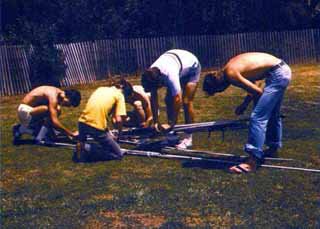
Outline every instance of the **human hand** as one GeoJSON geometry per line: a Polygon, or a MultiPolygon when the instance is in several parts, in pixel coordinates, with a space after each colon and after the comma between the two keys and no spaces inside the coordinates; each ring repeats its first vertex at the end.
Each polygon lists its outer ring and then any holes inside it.
{"type": "Polygon", "coordinates": [[[247,107],[248,106],[244,106],[242,103],[241,105],[237,106],[235,110],[235,114],[238,115],[242,115],[246,109],[247,107]]]}
{"type": "Polygon", "coordinates": [[[142,122],[140,125],[141,128],[147,128],[148,126],[146,122],[142,122]]]}
{"type": "Polygon", "coordinates": [[[156,123],[154,128],[156,128],[154,129],[158,132],[165,133],[170,131],[172,127],[168,124],[164,124],[156,123]]]}
{"type": "Polygon", "coordinates": [[[78,138],[79,134],[79,132],[77,131],[73,131],[75,132],[70,132],[72,133],[66,136],[71,140],[76,140],[78,138]]]}

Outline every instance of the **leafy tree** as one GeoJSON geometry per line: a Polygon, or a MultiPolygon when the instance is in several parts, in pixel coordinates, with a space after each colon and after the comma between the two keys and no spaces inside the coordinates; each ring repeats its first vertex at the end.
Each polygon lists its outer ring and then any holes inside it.
{"type": "Polygon", "coordinates": [[[32,86],[35,87],[42,85],[49,85],[59,87],[60,83],[59,81],[65,74],[66,70],[66,66],[64,63],[64,57],[62,52],[56,48],[51,44],[42,44],[38,43],[33,46],[31,50],[30,61],[30,78],[32,86]]]}
{"type": "Polygon", "coordinates": [[[238,32],[298,29],[316,27],[320,27],[319,16],[319,0],[313,0],[227,0],[223,1],[219,0],[204,1],[200,0],[164,0],[160,1],[148,0],[79,0],[75,1],[61,0],[3,0],[3,12],[2,17],[5,41],[9,43],[30,44],[37,40],[49,40],[54,43],[69,42],[113,38],[121,38],[176,35],[234,33],[238,32]]]}

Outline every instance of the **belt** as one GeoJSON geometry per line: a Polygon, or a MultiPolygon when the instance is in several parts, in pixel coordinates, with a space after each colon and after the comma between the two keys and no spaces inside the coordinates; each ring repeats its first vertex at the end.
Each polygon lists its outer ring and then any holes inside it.
{"type": "Polygon", "coordinates": [[[268,71],[268,73],[272,72],[285,65],[287,64],[282,60],[280,60],[282,61],[278,64],[271,67],[268,71]]]}
{"type": "Polygon", "coordinates": [[[164,54],[170,54],[174,56],[175,56],[178,61],[180,65],[179,74],[181,73],[183,67],[182,62],[178,55],[176,53],[170,52],[169,51],[164,54]]]}

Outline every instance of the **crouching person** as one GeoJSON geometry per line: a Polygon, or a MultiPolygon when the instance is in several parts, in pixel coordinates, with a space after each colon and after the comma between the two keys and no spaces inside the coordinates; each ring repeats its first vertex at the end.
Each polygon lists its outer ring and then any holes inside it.
{"type": "Polygon", "coordinates": [[[133,107],[132,111],[127,112],[127,117],[123,124],[127,127],[148,127],[152,124],[153,118],[150,99],[151,95],[150,93],[145,92],[143,87],[139,85],[131,85],[131,83],[122,78],[118,82],[114,83],[114,86],[122,90],[125,98],[125,102],[133,107]]]}
{"type": "Polygon", "coordinates": [[[123,154],[112,133],[107,129],[107,118],[109,114],[112,114],[115,121],[115,125],[119,132],[117,133],[121,133],[122,125],[122,119],[126,114],[125,100],[122,91],[114,87],[100,87],[93,92],[88,101],[78,120],[79,134],[77,146],[73,157],[73,161],[78,162],[88,162],[112,160],[118,160],[122,158],[123,154]],[[92,142],[87,141],[88,137],[93,138],[92,142]]]}
{"type": "Polygon", "coordinates": [[[61,113],[61,107],[76,107],[80,104],[81,98],[80,92],[76,90],[62,90],[58,88],[50,86],[40,86],[29,92],[23,99],[21,103],[18,107],[18,118],[20,123],[13,127],[13,144],[18,144],[22,135],[27,134],[33,135],[36,141],[37,142],[46,141],[56,133],[59,132],[71,138],[77,137],[78,133],[77,131],[72,131],[67,128],[60,122],[59,117],[61,113]]]}

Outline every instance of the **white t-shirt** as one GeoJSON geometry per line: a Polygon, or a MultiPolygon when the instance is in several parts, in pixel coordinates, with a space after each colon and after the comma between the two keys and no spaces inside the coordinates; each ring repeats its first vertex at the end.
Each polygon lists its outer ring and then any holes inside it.
{"type": "Polygon", "coordinates": [[[174,49],[166,52],[159,57],[150,67],[157,67],[160,71],[162,75],[166,78],[166,85],[170,91],[173,97],[174,96],[181,92],[181,88],[180,79],[186,78],[187,82],[198,82],[200,77],[201,67],[199,62],[196,56],[186,50],[174,49]],[[175,53],[179,58],[179,59],[174,55],[175,53]]]}
{"type": "Polygon", "coordinates": [[[150,96],[150,93],[149,92],[145,92],[144,88],[140,85],[133,85],[133,90],[138,93],[144,95],[150,96]]]}

